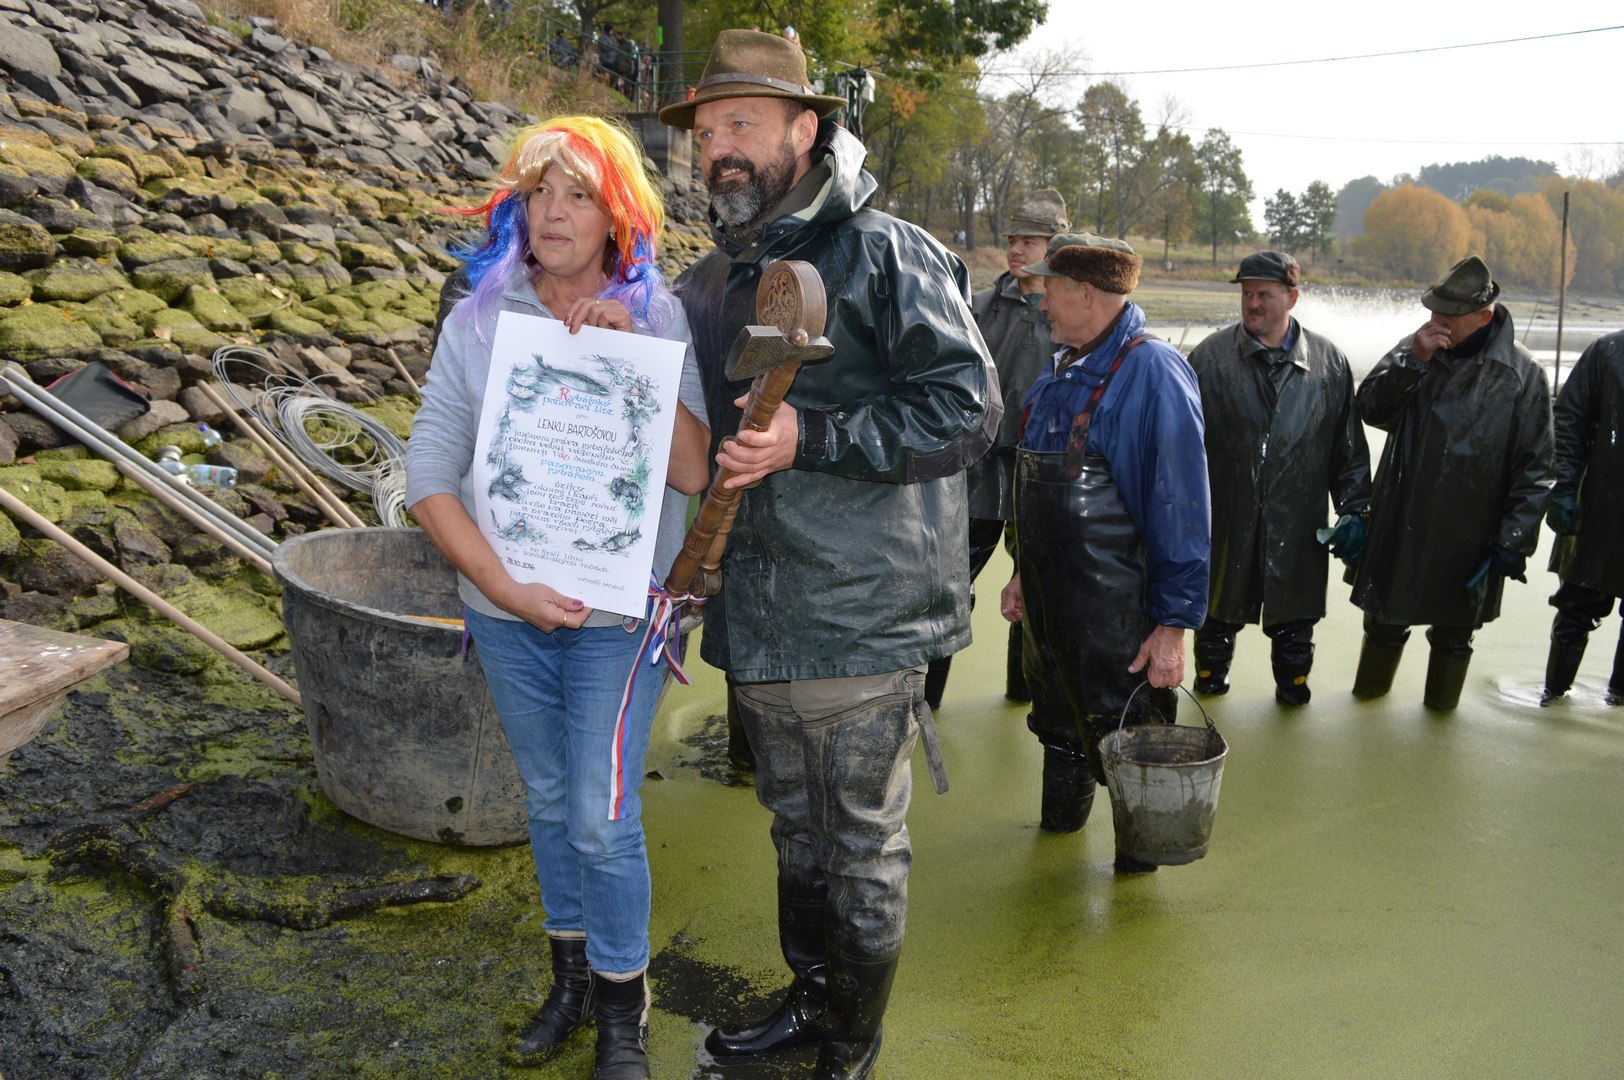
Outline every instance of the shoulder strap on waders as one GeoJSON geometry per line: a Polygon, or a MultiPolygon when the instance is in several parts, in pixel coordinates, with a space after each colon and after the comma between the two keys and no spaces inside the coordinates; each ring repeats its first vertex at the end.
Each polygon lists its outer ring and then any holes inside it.
{"type": "Polygon", "coordinates": [[[1075,418],[1066,443],[1065,473],[1068,478],[1075,479],[1080,474],[1083,460],[1086,454],[1093,415],[1112,380],[1131,350],[1155,336],[1148,334],[1141,334],[1124,342],[1098,387],[1092,392],[1075,418]]]}

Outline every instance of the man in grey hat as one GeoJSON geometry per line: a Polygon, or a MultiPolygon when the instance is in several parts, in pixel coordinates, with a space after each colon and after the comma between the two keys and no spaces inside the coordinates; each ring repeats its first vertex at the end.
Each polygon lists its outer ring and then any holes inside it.
{"type": "MultiPolygon", "coordinates": [[[[970,304],[974,318],[995,360],[1005,411],[993,448],[967,471],[969,516],[969,565],[972,582],[989,561],[1012,515],[1013,473],[1022,402],[1053,351],[1048,317],[1039,310],[1044,279],[1024,272],[1026,267],[1043,259],[1049,239],[1069,227],[1064,200],[1056,190],[1044,189],[1029,193],[1007,221],[1006,271],[992,286],[975,293],[970,304]]],[[[1022,672],[1020,626],[1012,625],[1008,634],[1005,697],[1023,703],[1031,700],[1022,672]]],[[[952,657],[932,661],[927,674],[926,697],[933,709],[940,706],[952,657]]]]}
{"type": "Polygon", "coordinates": [[[716,459],[744,490],[723,563],[721,592],[707,606],[701,656],[730,675],[755,759],[757,797],[773,813],[772,836],[778,855],[779,943],[794,980],[781,1006],[758,1024],[713,1030],[705,1047],[720,1060],[817,1043],[819,1077],[867,1077],[879,1052],[883,1018],[903,938],[910,850],[906,825],[912,747],[922,733],[929,755],[934,735],[923,693],[925,664],[970,642],[964,470],[992,444],[1001,412],[997,375],[968,309],[968,275],[962,263],[925,232],[865,206],[876,190],[860,141],[824,117],[845,101],[811,91],[800,47],[776,35],[734,29],[719,35],[693,99],[661,110],[664,122],[695,130],[717,246],[679,279],[718,441],[716,459]],[[747,383],[729,383],[722,366],[732,340],[755,319],[756,292],[765,268],[780,258],[809,262],[825,283],[832,358],[803,368],[766,432],[737,431],[747,383]]]}
{"type": "Polygon", "coordinates": [[[1241,286],[1241,322],[1209,334],[1189,355],[1201,387],[1213,515],[1211,590],[1207,618],[1194,637],[1198,693],[1225,694],[1237,635],[1243,626],[1260,622],[1270,641],[1277,701],[1294,707],[1308,703],[1314,626],[1324,615],[1329,558],[1315,533],[1326,525],[1327,493],[1339,519],[1327,538],[1333,552],[1352,565],[1362,548],[1371,490],[1368,448],[1356,408],[1349,361],[1333,343],[1301,326],[1291,314],[1299,296],[1300,267],[1290,254],[1268,250],[1244,257],[1232,282],[1241,286]]]}
{"type": "Polygon", "coordinates": [[[1431,318],[1385,356],[1362,382],[1356,395],[1362,419],[1388,435],[1376,477],[1367,544],[1352,573],[1354,603],[1363,610],[1365,635],[1353,691],[1357,697],[1380,697],[1390,690],[1412,623],[1426,623],[1431,649],[1423,702],[1430,708],[1449,711],[1457,706],[1469,666],[1475,630],[1498,616],[1505,577],[1521,581],[1553,483],[1551,402],[1547,376],[1516,338],[1509,312],[1495,301],[1501,290],[1481,257],[1469,255],[1421,296],[1431,318]]]}

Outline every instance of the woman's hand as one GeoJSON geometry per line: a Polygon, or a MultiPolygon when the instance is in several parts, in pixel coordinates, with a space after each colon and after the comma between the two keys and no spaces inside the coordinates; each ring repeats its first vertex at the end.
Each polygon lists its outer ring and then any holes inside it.
{"type": "Polygon", "coordinates": [[[572,629],[581,627],[593,609],[584,606],[580,600],[566,597],[544,584],[512,582],[510,578],[510,585],[503,590],[499,600],[495,597],[490,598],[504,609],[546,632],[551,632],[562,627],[572,629]]]}
{"type": "Polygon", "coordinates": [[[560,316],[571,334],[577,333],[582,326],[593,326],[635,333],[631,316],[628,309],[618,300],[601,298],[584,297],[572,303],[560,316]]]}

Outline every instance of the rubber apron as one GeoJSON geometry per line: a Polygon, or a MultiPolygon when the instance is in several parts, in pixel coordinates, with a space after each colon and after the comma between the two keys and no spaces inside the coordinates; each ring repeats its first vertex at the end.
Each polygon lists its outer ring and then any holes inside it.
{"type": "MultiPolygon", "coordinates": [[[[1040,452],[1023,449],[1017,451],[1015,514],[1018,543],[1018,564],[1024,605],[1023,636],[1025,671],[1033,696],[1028,725],[1044,744],[1084,754],[1102,783],[1097,747],[1100,738],[1117,727],[1125,702],[1144,677],[1126,670],[1155,626],[1146,609],[1149,576],[1143,539],[1122,499],[1105,458],[1088,450],[1088,429],[1096,405],[1129,351],[1147,338],[1141,336],[1124,344],[1107,376],[1076,419],[1065,451],[1040,452]]],[[[1141,692],[1126,723],[1173,722],[1177,708],[1173,689],[1141,692]]]]}

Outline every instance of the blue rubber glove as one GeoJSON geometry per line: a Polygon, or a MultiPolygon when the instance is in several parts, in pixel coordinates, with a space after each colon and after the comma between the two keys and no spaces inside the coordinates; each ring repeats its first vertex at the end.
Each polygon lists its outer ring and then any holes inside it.
{"type": "Polygon", "coordinates": [[[1365,545],[1367,533],[1366,519],[1361,515],[1344,513],[1338,519],[1332,528],[1316,530],[1316,539],[1327,545],[1330,553],[1350,565],[1358,561],[1365,545]]]}
{"type": "Polygon", "coordinates": [[[1574,536],[1580,532],[1581,518],[1577,492],[1570,489],[1557,489],[1552,492],[1547,511],[1547,521],[1552,530],[1560,536],[1574,536]]]}

